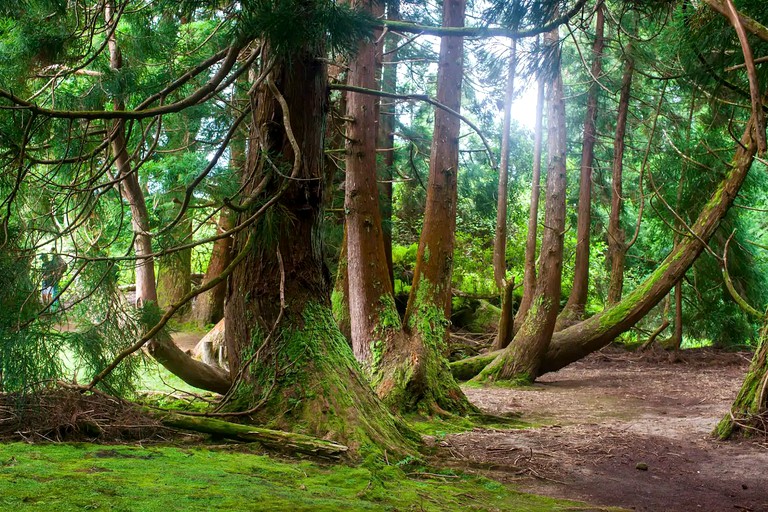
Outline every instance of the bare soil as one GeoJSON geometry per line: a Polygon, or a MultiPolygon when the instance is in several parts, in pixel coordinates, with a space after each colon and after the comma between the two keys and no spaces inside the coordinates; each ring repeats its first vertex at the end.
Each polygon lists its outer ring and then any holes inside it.
{"type": "Polygon", "coordinates": [[[525,420],[541,426],[523,430],[480,430],[448,436],[439,443],[443,462],[517,484],[528,492],[581,500],[597,505],[617,506],[640,511],[768,511],[768,442],[765,438],[724,442],[714,439],[711,432],[729,408],[747,369],[751,355],[747,353],[727,353],[708,350],[683,351],[680,363],[669,363],[666,353],[656,352],[641,356],[609,348],[558,372],[544,376],[530,388],[464,388],[470,399],[485,411],[494,414],[517,413],[525,420]]]}

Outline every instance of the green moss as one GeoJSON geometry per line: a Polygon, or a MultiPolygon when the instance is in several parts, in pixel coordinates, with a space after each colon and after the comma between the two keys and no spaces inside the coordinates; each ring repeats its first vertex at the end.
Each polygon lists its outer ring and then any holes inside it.
{"type": "Polygon", "coordinates": [[[302,510],[323,511],[350,510],[405,510],[450,511],[514,510],[524,512],[537,512],[582,509],[584,504],[520,493],[511,487],[495,481],[445,470],[414,466],[417,460],[390,460],[391,465],[373,466],[320,465],[308,461],[283,460],[245,452],[165,447],[140,447],[55,444],[34,445],[20,444],[0,444],[0,500],[8,510],[34,510],[63,512],[89,510],[164,512],[171,510],[200,511],[302,510]],[[411,478],[396,464],[400,462],[408,468],[411,478]]]}

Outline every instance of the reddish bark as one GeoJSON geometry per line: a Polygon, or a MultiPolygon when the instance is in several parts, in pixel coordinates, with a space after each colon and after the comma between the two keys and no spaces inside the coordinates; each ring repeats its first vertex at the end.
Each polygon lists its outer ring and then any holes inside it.
{"type": "MultiPolygon", "coordinates": [[[[382,322],[381,315],[393,310],[392,289],[384,248],[384,235],[379,207],[376,162],[377,115],[376,98],[371,95],[349,92],[347,96],[347,129],[345,201],[348,299],[349,304],[352,347],[356,358],[365,366],[370,367],[372,363],[372,346],[382,322]]],[[[355,57],[350,64],[348,85],[370,89],[376,89],[376,48],[374,43],[365,40],[359,46],[355,57]]],[[[374,8],[373,0],[353,0],[352,7],[372,13],[374,8]]]]}
{"type": "Polygon", "coordinates": [[[545,89],[543,81],[540,76],[538,83],[533,164],[532,186],[526,242],[522,299],[514,320],[514,329],[517,330],[523,323],[531,305],[536,285],[536,258],[539,202],[540,196],[540,180],[543,128],[543,113],[545,101],[544,97],[545,89]]]}
{"type": "Polygon", "coordinates": [[[538,280],[530,311],[515,337],[506,349],[478,377],[482,380],[509,380],[532,381],[538,374],[552,337],[559,308],[565,223],[566,161],[566,135],[562,77],[560,71],[560,58],[559,35],[557,29],[545,34],[545,43],[551,47],[549,68],[552,75],[549,91],[548,128],[548,145],[549,159],[545,208],[545,229],[542,242],[538,280]]]}
{"type": "Polygon", "coordinates": [[[625,146],[625,137],[630,98],[632,79],[634,71],[634,60],[630,53],[632,48],[627,48],[624,71],[621,85],[614,145],[611,209],[609,218],[608,233],[608,257],[611,267],[609,289],[607,301],[609,305],[614,305],[620,301],[622,296],[626,250],[626,235],[621,225],[621,219],[623,208],[623,158],[625,146]]]}
{"type": "MultiPolygon", "coordinates": [[[[198,324],[202,326],[218,323],[223,317],[227,285],[226,282],[221,282],[213,288],[197,297],[194,307],[194,317],[198,324]]],[[[217,240],[214,242],[208,266],[202,284],[204,285],[219,276],[232,261],[232,238],[228,236],[217,240]]],[[[221,210],[217,224],[217,233],[222,233],[234,228],[234,214],[227,210],[221,210]]]]}
{"type": "Polygon", "coordinates": [[[577,231],[577,242],[575,259],[573,285],[568,301],[558,319],[556,329],[560,330],[568,324],[582,319],[587,301],[589,280],[592,173],[596,135],[597,104],[599,87],[596,81],[600,79],[602,71],[602,53],[604,45],[604,21],[603,4],[601,0],[596,7],[596,26],[595,39],[593,45],[593,59],[591,67],[591,77],[593,81],[588,92],[587,107],[584,124],[580,174],[577,231]]]}

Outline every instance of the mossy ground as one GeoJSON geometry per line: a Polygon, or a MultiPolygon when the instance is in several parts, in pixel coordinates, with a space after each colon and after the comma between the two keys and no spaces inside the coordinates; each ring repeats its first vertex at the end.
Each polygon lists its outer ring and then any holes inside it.
{"type": "Polygon", "coordinates": [[[239,451],[200,448],[107,446],[87,444],[36,444],[0,444],[0,503],[8,510],[74,511],[95,510],[165,512],[169,510],[202,511],[302,510],[323,511],[350,510],[421,510],[448,511],[483,510],[552,511],[581,509],[578,503],[541,497],[517,492],[510,487],[488,479],[414,467],[406,461],[390,460],[391,465],[370,469],[363,466],[323,465],[304,460],[280,459],[239,451]]]}

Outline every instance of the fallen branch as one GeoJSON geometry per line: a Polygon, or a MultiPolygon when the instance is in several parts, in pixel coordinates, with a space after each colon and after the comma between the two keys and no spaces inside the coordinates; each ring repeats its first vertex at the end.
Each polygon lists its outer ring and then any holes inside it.
{"type": "Polygon", "coordinates": [[[228,422],[223,420],[184,415],[165,411],[159,411],[143,407],[142,410],[166,426],[181,429],[216,435],[229,439],[246,442],[256,442],[268,448],[283,452],[307,454],[320,457],[337,459],[342,457],[348,452],[348,447],[337,443],[305,435],[228,422]]]}

